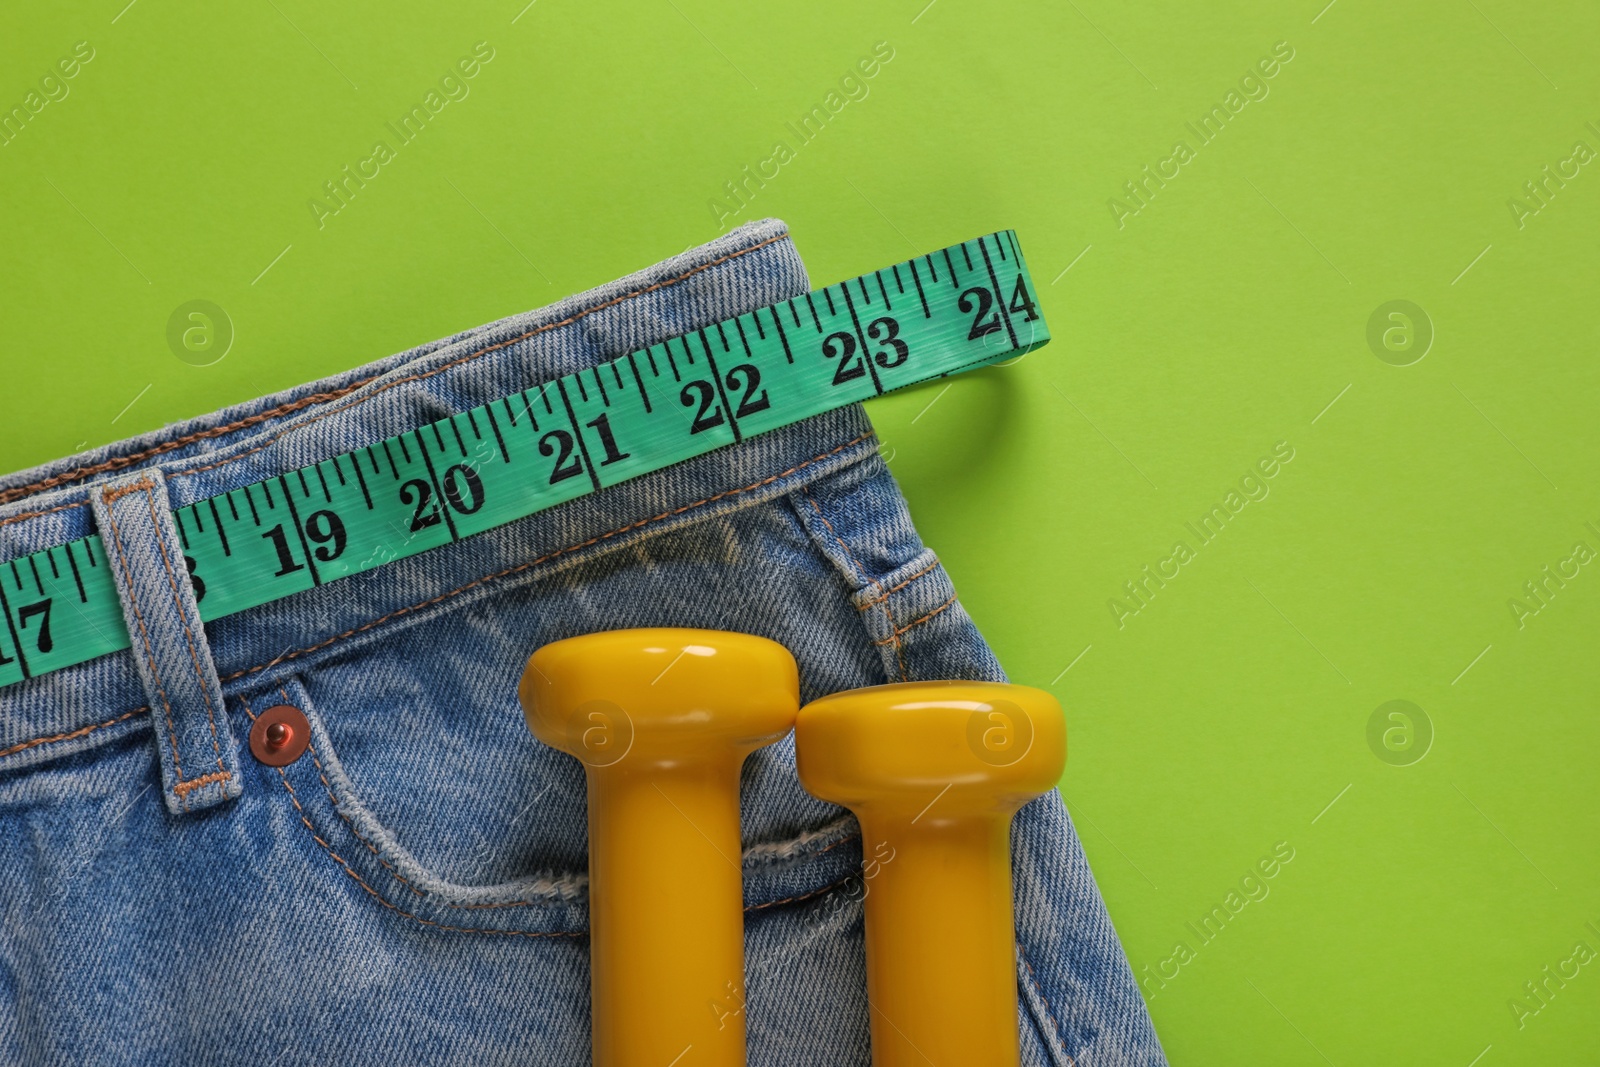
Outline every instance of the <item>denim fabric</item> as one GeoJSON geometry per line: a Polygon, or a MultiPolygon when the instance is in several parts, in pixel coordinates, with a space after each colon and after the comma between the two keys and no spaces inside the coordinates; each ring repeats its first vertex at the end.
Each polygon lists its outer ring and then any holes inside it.
{"type": "MultiPolygon", "coordinates": [[[[545,642],[597,630],[659,624],[759,633],[787,645],[800,665],[803,698],[899,679],[1004,678],[934,555],[921,544],[859,407],[829,413],[419,556],[200,626],[167,509],[315,462],[687,330],[806,291],[808,279],[781,223],[767,220],[564,303],[457,335],[343,375],[0,481],[0,563],[97,530],[134,633],[135,648],[0,690],[0,1062],[54,1063],[587,1063],[589,1048],[583,768],[529,736],[514,691],[527,656],[545,642]],[[251,719],[280,702],[302,708],[312,725],[312,748],[282,770],[258,763],[246,745],[251,719]]],[[[853,817],[802,792],[788,740],[751,756],[742,781],[749,1063],[780,1067],[868,1064],[859,833],[853,817]]],[[[1162,1053],[1060,797],[1053,793],[1024,809],[1013,829],[1023,1061],[1031,1065],[1163,1064],[1162,1053]]]]}

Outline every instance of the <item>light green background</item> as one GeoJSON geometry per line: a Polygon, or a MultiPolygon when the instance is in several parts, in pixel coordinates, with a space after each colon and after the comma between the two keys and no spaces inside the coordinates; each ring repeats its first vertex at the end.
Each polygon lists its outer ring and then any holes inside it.
{"type": "Polygon", "coordinates": [[[0,153],[0,469],[17,469],[349,367],[602,282],[717,234],[711,199],[774,144],[881,40],[895,57],[736,216],[786,218],[818,284],[1005,226],[1019,230],[1056,341],[1020,363],[875,402],[870,409],[918,523],[1015,679],[1051,688],[1068,708],[1073,745],[1064,791],[1135,970],[1151,976],[1182,939],[1195,956],[1147,996],[1166,1050],[1178,1064],[1554,1064],[1600,1057],[1600,961],[1533,1001],[1522,986],[1600,939],[1596,796],[1599,566],[1591,561],[1520,623],[1509,602],[1582,543],[1600,551],[1595,304],[1600,167],[1583,166],[1519,222],[1508,202],[1583,143],[1600,150],[1599,14],[1591,4],[1524,6],[1501,0],[1188,4],[903,2],[761,5],[668,0],[611,9],[559,0],[441,5],[193,4],[105,0],[32,7],[0,17],[0,106],[9,109],[80,39],[96,56],[0,153]],[[307,203],[481,39],[496,51],[469,88],[319,230],[307,203]],[[197,369],[168,350],[168,314],[197,297],[224,307],[237,333],[226,359],[197,369]],[[1395,298],[1421,306],[1437,334],[1421,362],[1395,367],[1368,349],[1368,316],[1395,298]],[[1418,704],[1436,735],[1421,762],[1395,767],[1368,748],[1368,717],[1393,698],[1418,704]],[[1209,545],[1186,530],[1282,440],[1294,455],[1209,545]],[[1294,55],[1209,145],[1187,130],[1281,40],[1294,55]],[[1295,857],[1206,945],[1190,929],[1281,841],[1295,857]],[[1107,602],[1182,539],[1195,557],[1120,627],[1107,602]],[[1181,139],[1195,156],[1122,226],[1107,203],[1181,139]]]}

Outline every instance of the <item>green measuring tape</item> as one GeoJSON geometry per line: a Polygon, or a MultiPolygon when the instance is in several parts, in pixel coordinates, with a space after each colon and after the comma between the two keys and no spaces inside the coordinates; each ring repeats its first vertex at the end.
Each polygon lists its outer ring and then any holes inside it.
{"type": "MultiPolygon", "coordinates": [[[[217,619],[447,544],[760,433],[906,386],[1019,355],[1050,340],[1014,232],[1007,230],[944,249],[695,331],[322,462],[187,505],[174,513],[202,619],[217,619]]],[[[131,647],[115,584],[97,534],[11,561],[0,575],[0,687],[131,647]]]]}

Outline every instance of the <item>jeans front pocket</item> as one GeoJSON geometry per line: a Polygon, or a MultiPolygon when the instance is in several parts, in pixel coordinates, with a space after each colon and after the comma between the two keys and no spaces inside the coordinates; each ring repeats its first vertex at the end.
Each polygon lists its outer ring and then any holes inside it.
{"type": "MultiPolygon", "coordinates": [[[[362,800],[336,749],[334,741],[303,676],[294,676],[268,689],[238,698],[249,722],[272,705],[287,704],[302,710],[311,726],[311,741],[301,758],[284,768],[257,767],[262,789],[275,794],[293,810],[292,821],[310,846],[307,850],[377,903],[412,922],[450,932],[581,939],[585,936],[587,878],[581,871],[547,872],[485,885],[471,885],[453,881],[425,865],[362,800]]],[[[475,835],[471,826],[432,827],[432,834],[449,838],[475,835]]],[[[413,789],[436,788],[438,783],[414,782],[413,789]]]]}
{"type": "MultiPolygon", "coordinates": [[[[452,881],[423,863],[377,815],[356,787],[325,716],[312,696],[317,675],[314,669],[232,699],[246,726],[273,705],[290,704],[305,714],[312,734],[305,752],[287,767],[269,767],[242,753],[250,813],[235,824],[253,856],[258,885],[239,888],[247,912],[252,898],[270,897],[259,909],[262,922],[241,945],[252,963],[255,1012],[281,1001],[287,1062],[394,1062],[573,1063],[586,1061],[589,1049],[586,878],[581,869],[543,872],[475,886],[452,881]],[[296,1028],[292,1019],[309,1009],[328,1016],[328,1027],[296,1028]]],[[[471,825],[407,828],[446,839],[474,835],[471,825]]],[[[416,781],[415,789],[439,788],[439,783],[416,781]]]]}

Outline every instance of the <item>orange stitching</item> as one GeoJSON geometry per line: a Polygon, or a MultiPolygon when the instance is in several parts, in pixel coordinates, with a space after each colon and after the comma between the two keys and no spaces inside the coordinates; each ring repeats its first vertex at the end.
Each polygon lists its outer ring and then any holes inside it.
{"type": "Polygon", "coordinates": [[[112,528],[112,542],[117,551],[118,559],[127,584],[129,601],[134,608],[151,673],[155,681],[165,709],[176,775],[179,781],[183,781],[183,776],[171,706],[160,679],[135,589],[135,585],[126,562],[115,509],[108,508],[106,512],[112,528]]]}
{"type": "Polygon", "coordinates": [[[78,738],[94,731],[113,725],[150,710],[149,706],[144,706],[106,721],[89,725],[72,731],[34,739],[13,745],[0,751],[0,759],[38,745],[78,738]]]}
{"type": "Polygon", "coordinates": [[[72,503],[60,505],[44,510],[22,513],[0,519],[0,526],[65,510],[75,509],[90,504],[88,499],[72,503]]]}
{"type": "Polygon", "coordinates": [[[49,488],[101,472],[121,469],[148,458],[176,449],[194,441],[223,435],[281,414],[286,414],[318,402],[337,399],[377,379],[379,374],[355,382],[344,388],[308,396],[219,427],[215,427],[165,442],[139,453],[114,458],[98,464],[77,468],[28,485],[16,487],[0,492],[0,505],[6,504],[49,488]]]}
{"type": "MultiPolygon", "coordinates": [[[[365,881],[317,834],[307,818],[294,790],[282,768],[278,768],[278,772],[303,823],[311,833],[312,837],[341,867],[351,877],[383,906],[423,924],[457,932],[495,934],[534,937],[576,937],[585,935],[588,930],[568,932],[562,931],[540,932],[512,931],[452,926],[425,919],[401,908],[385,899],[365,881]]],[[[846,878],[814,892],[781,900],[745,907],[747,912],[804,899],[830,891],[850,879],[846,878]]],[[[514,902],[521,905],[536,906],[545,902],[514,902]]],[[[455,907],[483,907],[487,905],[467,905],[449,904],[455,907]]]]}
{"type": "Polygon", "coordinates": [[[912,628],[930,620],[955,604],[958,599],[956,595],[952,595],[939,606],[897,630],[890,638],[878,640],[875,644],[888,644],[891,640],[898,641],[899,636],[912,628]]]}
{"type": "Polygon", "coordinates": [[[229,780],[232,776],[227,771],[210,772],[192,780],[176,782],[173,787],[173,792],[181,797],[186,797],[187,793],[197,788],[210,784],[229,780]]]}
{"type": "Polygon", "coordinates": [[[894,593],[904,588],[917,579],[936,569],[939,565],[937,558],[933,563],[909,576],[905,580],[883,592],[882,596],[863,602],[862,607],[870,607],[894,593]]]}
{"type": "Polygon", "coordinates": [[[343,870],[380,904],[393,911],[423,924],[456,932],[477,933],[532,937],[581,937],[586,931],[573,932],[561,931],[537,932],[458,927],[425,919],[401,908],[387,900],[375,890],[336,853],[329,844],[318,835],[310,823],[286,774],[282,768],[277,768],[278,772],[302,821],[313,838],[343,870]]]}
{"type": "MultiPolygon", "coordinates": [[[[328,781],[314,746],[307,743],[314,763],[334,810],[346,824],[352,833],[393,876],[419,896],[429,896],[428,891],[416,887],[386,860],[339,807],[339,802],[328,781]]],[[[543,901],[517,901],[471,904],[443,901],[438,901],[445,906],[464,909],[487,909],[526,906],[541,906],[543,901]]],[[[281,697],[286,704],[293,703],[281,684],[278,688],[281,697]]],[[[241,697],[241,703],[253,722],[255,717],[247,702],[241,697]]]]}
{"type": "Polygon", "coordinates": [[[862,578],[868,581],[876,588],[881,589],[881,585],[876,579],[868,578],[866,569],[833,527],[831,523],[822,512],[815,500],[806,488],[802,488],[801,493],[811,505],[819,518],[849,558],[862,578]]]}
{"type": "Polygon", "coordinates": [[[398,880],[419,895],[428,896],[427,891],[416,887],[388,862],[362,833],[339,806],[339,801],[327,779],[314,745],[308,744],[308,748],[312,754],[313,762],[334,810],[346,824],[352,833],[385,868],[398,880]]]}
{"type": "Polygon", "coordinates": [[[137,481],[124,486],[108,489],[102,494],[103,501],[108,505],[118,499],[137,491],[149,491],[154,489],[154,482],[147,476],[137,481]]]}
{"type": "MultiPolygon", "coordinates": [[[[326,777],[314,746],[308,744],[314,763],[334,810],[345,823],[355,838],[364,845],[367,849],[390,874],[418,896],[429,897],[430,892],[414,885],[383,857],[377,849],[361,832],[339,806],[339,802],[326,777]]],[[[450,901],[436,901],[444,906],[469,910],[496,909],[500,908],[542,906],[544,902],[517,900],[512,901],[485,903],[461,903],[450,901]]]]}
{"type": "MultiPolygon", "coordinates": [[[[223,677],[221,681],[230,681],[315,651],[400,616],[426,607],[486,583],[546,562],[566,553],[573,552],[657,521],[663,520],[734,495],[760,488],[867,440],[874,432],[868,432],[778,473],[745,486],[723,492],[621,527],[530,561],[483,577],[427,600],[392,612],[314,645],[282,654],[265,663],[241,670],[223,677]]],[[[96,729],[111,725],[150,709],[142,707],[114,719],[65,734],[34,739],[0,751],[0,758],[28,747],[76,737],[96,729]]]]}
{"type": "MultiPolygon", "coordinates": [[[[419,922],[458,932],[501,934],[536,937],[581,936],[588,931],[531,933],[522,931],[503,931],[449,926],[423,919],[384,900],[347,865],[315,831],[309,822],[299,801],[282,768],[277,769],[295,807],[300,814],[301,820],[313,837],[346,872],[383,905],[419,922]]],[[[95,724],[66,733],[31,740],[0,751],[1,758],[33,746],[72,739],[105,727],[113,725],[150,710],[148,706],[144,706],[107,721],[95,724]]],[[[832,891],[850,880],[854,874],[809,893],[749,906],[743,910],[750,912],[804,900],[832,891]]],[[[462,904],[440,901],[448,906],[466,909],[477,909],[519,906],[544,906],[544,901],[519,901],[489,904],[462,904]]],[[[181,795],[212,781],[226,780],[230,776],[225,773],[220,775],[213,773],[191,781],[178,783],[173,789],[181,795]]],[[[819,855],[859,838],[858,833],[837,841],[815,854],[819,855]]],[[[245,698],[241,697],[240,702],[251,721],[255,721],[256,716],[245,698]]],[[[412,888],[416,892],[425,895],[425,891],[412,888]]],[[[329,788],[330,800],[334,796],[329,788]]],[[[346,817],[347,824],[354,828],[346,817]]],[[[396,877],[400,876],[390,868],[396,877]]]]}
{"type": "MultiPolygon", "coordinates": [[[[31,484],[0,491],[0,506],[51,487],[102,471],[118,469],[198,440],[221,435],[323,401],[339,399],[382,376],[374,375],[342,388],[301,398],[221,427],[214,427],[163,443],[139,453],[68,471],[31,484]]],[[[268,446],[286,434],[336,412],[348,409],[402,383],[432,376],[456,365],[511,345],[545,331],[566,325],[616,304],[678,283],[695,274],[788,238],[789,234],[785,232],[743,249],[739,249],[695,267],[679,275],[624,294],[576,313],[568,319],[538,327],[522,335],[458,358],[427,372],[397,380],[342,408],[334,409],[284,431],[267,444],[218,463],[171,474],[168,478],[192,474],[227,464],[268,446]]]]}
{"type": "MultiPolygon", "coordinates": [[[[853,873],[815,890],[785,898],[748,906],[743,910],[750,912],[772,907],[803,901],[829,893],[845,885],[854,879],[855,874],[853,873]]],[[[854,840],[857,835],[853,835],[848,840],[854,840]]]]}
{"type": "MultiPolygon", "coordinates": [[[[430,897],[430,892],[414,885],[386,860],[339,807],[339,802],[328,781],[314,747],[308,744],[323,785],[336,812],[354,835],[391,875],[419,896],[430,897]]],[[[543,906],[543,901],[516,900],[512,901],[485,903],[461,903],[449,901],[436,901],[445,906],[467,910],[476,910],[521,907],[543,906]]]]}
{"type": "Polygon", "coordinates": [[[174,598],[175,609],[184,631],[197,681],[207,712],[218,770],[226,778],[225,767],[221,757],[213,706],[211,701],[205,676],[198,659],[195,639],[180,597],[169,555],[166,551],[161,523],[156,514],[153,503],[153,485],[147,482],[146,489],[147,503],[153,526],[156,532],[155,540],[165,567],[170,590],[174,598]]]}
{"type": "Polygon", "coordinates": [[[230,681],[315,651],[405,614],[430,606],[493,580],[528,569],[570,552],[576,551],[660,520],[666,519],[734,495],[756,489],[781,479],[814,463],[824,460],[873,436],[871,430],[827,452],[821,453],[786,470],[739,488],[729,490],[615,529],[526,562],[483,577],[419,603],[399,609],[311,646],[281,654],[267,663],[244,669],[223,677],[222,681],[230,681]]]}
{"type": "Polygon", "coordinates": [[[1061,1050],[1068,1058],[1069,1062],[1075,1065],[1077,1061],[1069,1052],[1059,1024],[1056,1019],[1042,988],[1038,981],[1025,953],[1019,946],[1018,953],[1028,973],[1029,980],[1039,997],[1040,1001],[1044,1006],[1055,1038],[1061,1050]]]}
{"type": "MultiPolygon", "coordinates": [[[[377,850],[359,831],[352,822],[339,807],[339,802],[326,777],[314,746],[308,742],[308,746],[322,782],[335,811],[344,821],[352,833],[393,876],[420,895],[426,895],[426,891],[418,889],[388,863],[377,850]]],[[[281,698],[285,704],[293,704],[284,687],[280,685],[278,689],[281,698]]],[[[241,702],[247,715],[254,721],[256,717],[245,699],[241,697],[241,702]]],[[[520,904],[529,902],[514,902],[520,904]]],[[[451,904],[450,906],[464,906],[451,904]]]]}
{"type": "MultiPolygon", "coordinates": [[[[341,817],[352,833],[385,868],[398,880],[419,895],[427,896],[427,891],[417,888],[387,861],[365,836],[360,831],[340,807],[338,799],[331,787],[321,763],[314,745],[308,742],[308,747],[322,783],[335,812],[341,817]]],[[[281,698],[285,704],[292,704],[284,686],[279,685],[278,689],[281,698]]],[[[460,905],[450,904],[450,906],[479,907],[509,905],[460,905]]],[[[527,904],[519,901],[512,904],[527,904]]]]}
{"type": "MultiPolygon", "coordinates": [[[[365,836],[339,807],[339,798],[333,793],[333,785],[328,784],[328,774],[323,770],[322,761],[317,759],[317,745],[307,743],[306,747],[310,750],[310,760],[317,765],[317,775],[322,781],[322,791],[328,793],[328,801],[333,807],[334,814],[338,814],[354,836],[378,862],[406,888],[420,896],[430,896],[426,889],[419,889],[411,884],[411,880],[394,868],[394,864],[390,864],[365,836]]],[[[453,904],[449,901],[442,901],[452,907],[509,907],[516,904],[527,904],[531,901],[513,901],[508,904],[453,904]]],[[[282,693],[283,689],[279,688],[277,693],[282,693]]]]}
{"type": "MultiPolygon", "coordinates": [[[[473,933],[540,938],[585,936],[589,931],[550,931],[538,932],[460,927],[425,919],[386,900],[364,880],[317,834],[307,818],[283,769],[279,767],[278,772],[302,821],[314,839],[341,868],[381,905],[419,923],[454,932],[473,933]]],[[[790,901],[777,901],[770,904],[754,905],[743,910],[748,912],[790,901]]],[[[796,900],[831,890],[847,879],[813,893],[790,899],[796,900]]],[[[531,904],[543,902],[521,902],[531,904]]]]}
{"type": "Polygon", "coordinates": [[[895,645],[901,680],[905,680],[908,676],[903,650],[898,640],[901,631],[895,629],[895,621],[892,613],[886,602],[889,594],[883,593],[881,584],[878,580],[867,577],[867,572],[849,547],[837,532],[807,489],[802,488],[802,494],[811,505],[818,517],[848,556],[862,578],[867,579],[881,594],[869,604],[881,604],[885,619],[893,632],[890,639],[874,642],[878,646],[893,641],[895,645]]]}
{"type": "Polygon", "coordinates": [[[835,848],[839,847],[857,839],[861,836],[859,832],[847,836],[817,851],[814,855],[821,855],[835,848]]]}

